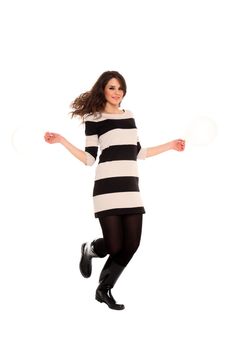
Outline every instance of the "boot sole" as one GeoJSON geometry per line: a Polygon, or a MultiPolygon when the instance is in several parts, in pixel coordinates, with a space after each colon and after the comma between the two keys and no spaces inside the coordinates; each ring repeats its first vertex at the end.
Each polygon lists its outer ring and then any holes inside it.
{"type": "Polygon", "coordinates": [[[110,309],[115,310],[120,310],[118,311],[123,310],[125,309],[124,305],[117,307],[111,306],[108,304],[103,300],[97,296],[95,296],[95,298],[98,302],[106,304],[110,309]]]}

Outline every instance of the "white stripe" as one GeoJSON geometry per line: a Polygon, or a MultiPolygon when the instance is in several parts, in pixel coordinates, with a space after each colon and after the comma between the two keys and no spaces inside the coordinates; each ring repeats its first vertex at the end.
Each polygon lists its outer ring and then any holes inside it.
{"type": "Polygon", "coordinates": [[[86,147],[89,147],[98,146],[98,135],[92,135],[90,136],[86,136],[86,147]]]}
{"type": "Polygon", "coordinates": [[[95,212],[112,209],[125,208],[139,207],[143,206],[142,200],[139,192],[116,192],[118,193],[113,193],[100,195],[93,197],[94,201],[94,208],[95,212]]]}
{"type": "Polygon", "coordinates": [[[101,151],[102,150],[110,146],[116,145],[120,145],[131,144],[136,145],[137,143],[137,130],[138,129],[135,128],[131,129],[114,129],[105,133],[99,137],[100,147],[101,151]]]}
{"type": "Polygon", "coordinates": [[[137,162],[135,161],[108,161],[110,162],[99,163],[96,169],[96,174],[95,178],[96,180],[113,177],[126,176],[133,176],[138,177],[138,171],[137,162]]]}
{"type": "Polygon", "coordinates": [[[100,117],[100,114],[96,115],[98,116],[94,116],[93,114],[86,117],[85,116],[85,121],[99,122],[104,120],[111,119],[124,119],[133,118],[133,113],[127,109],[124,113],[116,114],[102,113],[100,117]]]}

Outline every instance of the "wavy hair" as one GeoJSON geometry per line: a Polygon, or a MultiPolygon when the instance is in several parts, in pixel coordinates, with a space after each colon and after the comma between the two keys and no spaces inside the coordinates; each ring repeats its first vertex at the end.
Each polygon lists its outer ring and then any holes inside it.
{"type": "Polygon", "coordinates": [[[71,107],[73,110],[71,113],[71,118],[76,117],[81,117],[82,120],[84,120],[85,116],[92,114],[96,115],[104,110],[106,102],[104,91],[105,87],[109,81],[113,78],[117,79],[120,84],[124,94],[123,96],[127,95],[126,94],[127,88],[125,80],[123,76],[119,72],[115,71],[107,71],[102,73],[90,91],[85,92],[80,95],[71,103],[71,107]]]}

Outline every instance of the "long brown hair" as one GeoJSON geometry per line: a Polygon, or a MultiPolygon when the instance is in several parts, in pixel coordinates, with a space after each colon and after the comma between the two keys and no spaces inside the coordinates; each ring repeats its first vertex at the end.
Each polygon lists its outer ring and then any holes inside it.
{"type": "Polygon", "coordinates": [[[71,117],[81,117],[83,120],[85,116],[92,114],[96,115],[99,112],[103,111],[105,107],[106,101],[104,91],[105,87],[110,79],[114,78],[118,80],[123,90],[125,96],[127,89],[126,83],[124,78],[119,72],[115,71],[107,71],[102,73],[90,91],[83,93],[79,96],[71,103],[71,107],[73,110],[71,113],[71,117]]]}

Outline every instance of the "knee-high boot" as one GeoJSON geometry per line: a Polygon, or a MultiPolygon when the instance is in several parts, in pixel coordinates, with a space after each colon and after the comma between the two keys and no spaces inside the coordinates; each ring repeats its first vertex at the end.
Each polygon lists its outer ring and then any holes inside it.
{"type": "Polygon", "coordinates": [[[125,267],[125,266],[120,265],[114,261],[111,257],[109,257],[104,266],[100,275],[99,281],[99,285],[96,291],[96,300],[102,303],[103,302],[107,304],[109,308],[117,310],[122,310],[125,308],[123,304],[117,304],[111,293],[111,290],[114,286],[119,277],[123,271],[125,267]]]}

